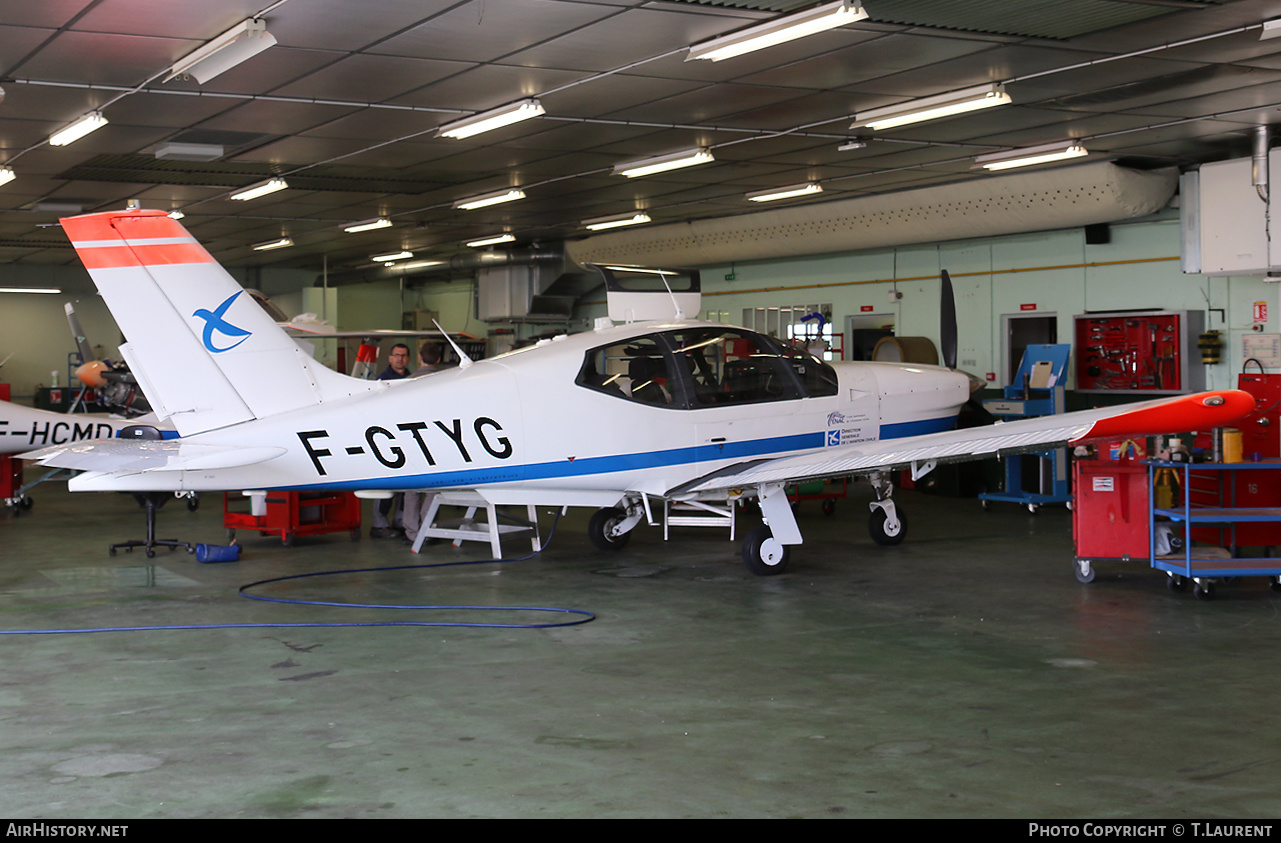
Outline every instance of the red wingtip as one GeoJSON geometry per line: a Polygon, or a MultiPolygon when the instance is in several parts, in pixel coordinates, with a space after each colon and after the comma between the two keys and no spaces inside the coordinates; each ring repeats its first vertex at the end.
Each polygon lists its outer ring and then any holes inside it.
{"type": "Polygon", "coordinates": [[[1077,438],[1073,442],[1140,435],[1177,433],[1198,430],[1204,430],[1229,424],[1244,416],[1254,408],[1254,397],[1241,390],[1220,390],[1176,397],[1129,411],[1119,408],[1118,414],[1096,422],[1088,432],[1077,438]]]}

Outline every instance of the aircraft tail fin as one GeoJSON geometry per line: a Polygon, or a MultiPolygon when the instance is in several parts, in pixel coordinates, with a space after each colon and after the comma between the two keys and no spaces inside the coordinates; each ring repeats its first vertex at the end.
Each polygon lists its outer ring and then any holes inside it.
{"type": "Polygon", "coordinates": [[[330,401],[369,389],[372,385],[333,372],[305,354],[274,321],[177,221],[156,210],[127,210],[62,219],[62,225],[127,340],[131,360],[145,373],[147,397],[167,411],[179,433],[184,436],[330,401]]]}

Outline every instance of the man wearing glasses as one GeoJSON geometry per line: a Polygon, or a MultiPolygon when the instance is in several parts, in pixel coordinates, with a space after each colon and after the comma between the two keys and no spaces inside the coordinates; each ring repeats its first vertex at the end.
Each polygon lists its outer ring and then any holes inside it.
{"type": "MultiPolygon", "coordinates": [[[[376,501],[373,510],[373,525],[370,531],[371,538],[399,538],[403,533],[393,525],[400,515],[402,496],[398,494],[393,497],[376,501]]],[[[382,380],[402,379],[409,376],[408,364],[410,357],[410,351],[407,345],[398,343],[390,350],[388,367],[379,374],[377,379],[382,380]]]]}

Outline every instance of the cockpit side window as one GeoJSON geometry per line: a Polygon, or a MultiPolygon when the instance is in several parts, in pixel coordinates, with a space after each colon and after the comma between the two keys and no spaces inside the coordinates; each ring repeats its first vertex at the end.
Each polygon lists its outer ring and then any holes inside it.
{"type": "Polygon", "coordinates": [[[692,404],[697,407],[789,400],[801,397],[798,386],[778,348],[763,336],[746,331],[716,328],[696,328],[663,334],[663,338],[669,343],[677,366],[683,368],[692,382],[693,391],[692,404]]]}
{"type": "Polygon", "coordinates": [[[836,395],[838,390],[838,377],[833,367],[808,351],[793,345],[783,345],[784,358],[800,380],[806,396],[812,397],[836,395]]]}
{"type": "Polygon", "coordinates": [[[672,378],[666,353],[655,337],[647,336],[628,340],[619,344],[592,349],[587,353],[576,382],[582,386],[635,402],[659,406],[672,406],[677,403],[678,390],[672,378]]]}

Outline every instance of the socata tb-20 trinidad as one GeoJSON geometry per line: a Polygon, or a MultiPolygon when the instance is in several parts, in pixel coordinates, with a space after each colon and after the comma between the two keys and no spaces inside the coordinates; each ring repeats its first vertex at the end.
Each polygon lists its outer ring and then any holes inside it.
{"type": "Polygon", "coordinates": [[[1104,438],[1206,429],[1232,422],[1254,406],[1248,393],[1224,390],[961,430],[953,429],[956,415],[971,393],[975,379],[954,369],[955,317],[944,317],[945,366],[881,363],[831,363],[749,330],[683,319],[679,311],[697,313],[697,296],[691,292],[621,293],[616,273],[606,269],[612,316],[620,316],[642,298],[663,301],[674,319],[617,325],[602,318],[594,329],[416,379],[370,382],[335,373],[306,355],[180,224],[159,211],[129,210],[63,219],[67,233],[128,341],[121,351],[159,416],[170,418],[181,437],[162,441],[112,440],[72,443],[31,454],[47,465],[85,470],[69,482],[73,491],[196,491],[288,489],[473,491],[490,503],[596,507],[588,531],[599,548],[620,548],[657,501],[755,497],[766,524],[747,535],[742,554],[755,574],[779,574],[802,537],[784,487],[811,478],[870,475],[878,499],[871,504],[871,533],[881,544],[900,541],[904,527],[890,494],[889,471],[908,467],[919,477],[936,464],[1104,438]]]}

